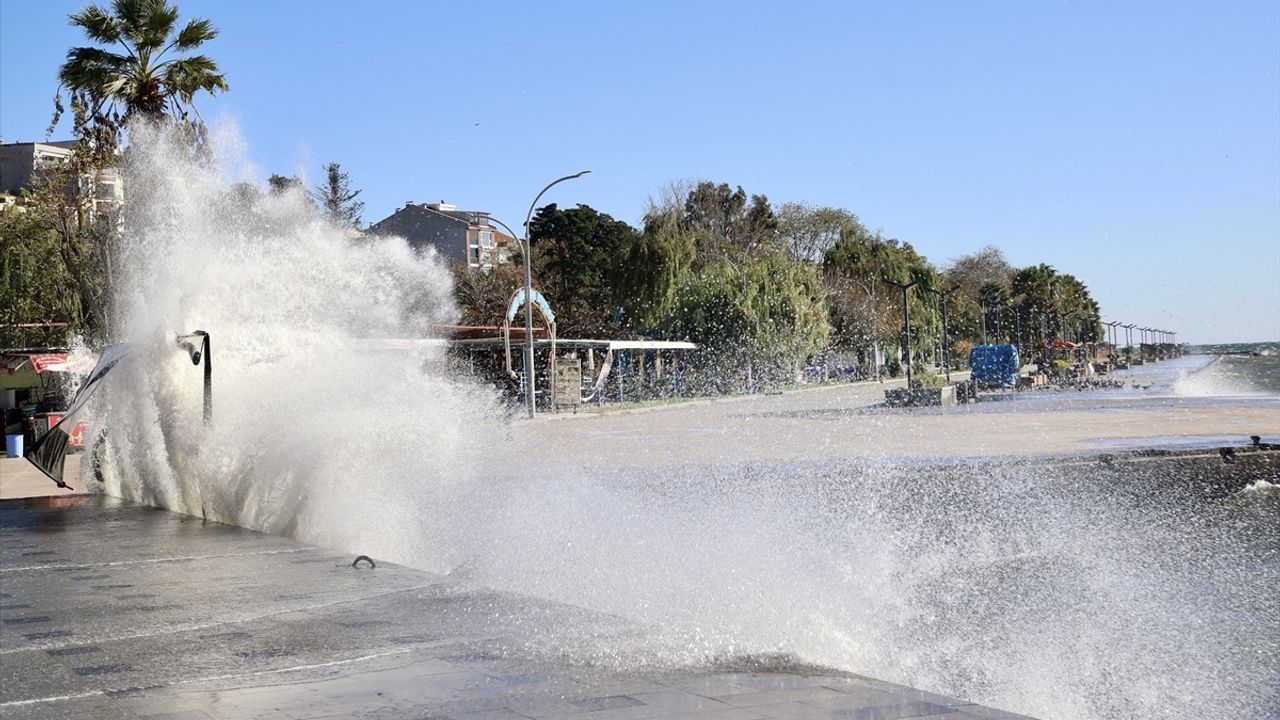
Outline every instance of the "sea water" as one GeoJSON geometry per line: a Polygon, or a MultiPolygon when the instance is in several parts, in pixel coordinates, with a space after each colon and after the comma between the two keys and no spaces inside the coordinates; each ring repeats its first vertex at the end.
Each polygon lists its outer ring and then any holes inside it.
{"type": "MultiPolygon", "coordinates": [[[[411,252],[400,239],[357,237],[322,220],[304,195],[267,195],[244,184],[261,180],[232,129],[214,137],[214,158],[192,156],[154,131],[136,127],[126,168],[130,196],[118,297],[122,335],[137,348],[99,395],[90,436],[106,433],[99,454],[102,490],[125,498],[450,574],[453,579],[558,600],[617,615],[630,630],[594,635],[544,627],[558,660],[626,668],[743,667],[760,660],[823,664],[1050,718],[1268,718],[1280,703],[1276,487],[1262,482],[1225,497],[1202,497],[1174,478],[1012,462],[917,464],[888,461],[659,467],[643,473],[609,470],[606,462],[570,471],[539,466],[511,444],[511,423],[489,391],[452,379],[430,345],[403,352],[369,351],[371,339],[425,337],[431,324],[455,319],[448,274],[437,257],[411,252]],[[200,417],[200,371],[175,344],[175,336],[198,329],[213,337],[214,420],[206,427],[200,417]]],[[[705,442],[751,443],[752,437],[719,438],[710,427],[705,442]]]]}

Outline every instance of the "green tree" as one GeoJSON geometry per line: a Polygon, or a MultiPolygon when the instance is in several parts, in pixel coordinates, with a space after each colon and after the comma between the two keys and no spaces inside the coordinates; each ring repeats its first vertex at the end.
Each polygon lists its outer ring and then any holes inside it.
{"type": "Polygon", "coordinates": [[[787,250],[794,261],[821,263],[826,253],[846,234],[867,234],[866,229],[856,215],[846,209],[829,207],[815,207],[802,203],[786,203],[780,208],[778,215],[777,238],[787,250]]]}
{"type": "Polygon", "coordinates": [[[0,334],[0,346],[63,344],[74,334],[94,342],[106,339],[109,325],[105,260],[114,234],[114,218],[93,212],[92,201],[69,188],[78,187],[79,165],[68,163],[46,167],[30,188],[24,190],[19,203],[0,213],[0,325],[43,323],[66,324],[67,328],[48,332],[19,330],[0,334]]]}
{"type": "Polygon", "coordinates": [[[927,289],[938,287],[937,273],[927,259],[917,253],[910,244],[868,232],[863,228],[850,228],[825,254],[823,262],[823,278],[829,290],[829,305],[837,346],[852,349],[867,345],[898,347],[901,330],[901,293],[884,281],[919,283],[908,292],[914,346],[917,350],[927,347],[940,328],[935,309],[937,301],[927,289]]]}
{"type": "MultiPolygon", "coordinates": [[[[364,203],[355,199],[362,190],[351,190],[349,175],[342,171],[338,163],[334,162],[325,166],[325,182],[316,187],[312,195],[313,199],[330,221],[343,227],[359,228],[362,221],[361,217],[364,207],[364,203]]],[[[278,177],[273,175],[269,182],[278,177]]]]}
{"type": "Polygon", "coordinates": [[[747,257],[755,257],[773,250],[778,222],[766,196],[760,195],[748,195],[740,185],[734,190],[726,183],[716,184],[704,181],[697,184],[686,196],[680,222],[683,231],[695,234],[705,243],[704,252],[715,251],[726,252],[747,257]]]}
{"type": "Polygon", "coordinates": [[[620,273],[618,268],[625,251],[637,243],[641,233],[628,224],[585,205],[563,210],[553,203],[540,209],[530,222],[530,242],[534,252],[535,278],[558,315],[558,332],[566,336],[593,337],[611,337],[618,332],[613,321],[616,305],[612,283],[620,273]]]}
{"type": "Polygon", "coordinates": [[[1021,329],[1020,344],[1024,347],[1038,347],[1055,337],[1055,321],[1058,316],[1057,290],[1059,279],[1058,271],[1050,265],[1042,264],[1019,269],[1012,278],[1010,292],[1018,308],[1021,329]]]}
{"type": "Polygon", "coordinates": [[[766,198],[728,185],[703,182],[682,194],[672,193],[660,202],[652,202],[642,230],[623,246],[614,285],[618,304],[624,309],[629,329],[654,336],[700,343],[699,359],[713,366],[722,379],[737,369],[772,370],[779,380],[824,346],[830,334],[823,287],[815,266],[794,261],[777,239],[778,222],[766,198]]]}
{"type": "Polygon", "coordinates": [[[1006,284],[998,280],[990,280],[983,283],[979,289],[979,302],[981,327],[985,329],[985,341],[1000,344],[1008,341],[1012,336],[1015,324],[1010,305],[1010,293],[1006,284]]]}
{"type": "Polygon", "coordinates": [[[988,245],[977,252],[952,260],[942,272],[941,283],[948,288],[959,287],[948,302],[950,332],[953,337],[976,341],[981,341],[983,322],[981,296],[983,286],[989,283],[996,283],[1006,288],[1006,296],[1015,270],[998,247],[988,245]]]}
{"type": "Polygon", "coordinates": [[[517,288],[523,288],[523,274],[519,263],[498,264],[490,271],[484,272],[474,271],[462,264],[455,262],[450,265],[454,283],[454,294],[462,323],[473,325],[496,325],[501,323],[513,294],[517,288]]]}
{"type": "Polygon", "coordinates": [[[642,232],[622,248],[614,277],[614,295],[613,304],[623,309],[626,323],[635,331],[653,327],[672,307],[677,289],[684,284],[698,256],[698,246],[696,236],[680,228],[681,213],[679,209],[670,205],[652,204],[645,217],[642,232]]]}
{"type": "Polygon", "coordinates": [[[1018,270],[1014,275],[1010,293],[1018,307],[1024,345],[1032,348],[1059,338],[1080,342],[1096,342],[1103,338],[1099,305],[1092,297],[1085,283],[1071,274],[1061,273],[1049,265],[1042,264],[1018,270]]]}
{"type": "Polygon", "coordinates": [[[722,375],[750,363],[755,382],[782,383],[790,380],[802,362],[828,345],[830,334],[824,291],[816,267],[793,262],[784,254],[776,253],[744,266],[736,266],[723,259],[712,262],[696,272],[686,275],[673,293],[673,301],[656,328],[658,336],[699,343],[698,361],[705,367],[722,375]]]}

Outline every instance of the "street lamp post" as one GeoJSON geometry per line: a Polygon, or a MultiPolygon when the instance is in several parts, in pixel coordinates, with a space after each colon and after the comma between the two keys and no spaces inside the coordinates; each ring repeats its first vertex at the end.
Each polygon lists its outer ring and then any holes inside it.
{"type": "Polygon", "coordinates": [[[1021,354],[1021,340],[1022,336],[1021,327],[1021,303],[1017,306],[1010,306],[1010,308],[1013,312],[1015,329],[1013,345],[1014,344],[1021,354]]]}
{"type": "Polygon", "coordinates": [[[919,282],[918,280],[905,284],[890,280],[884,278],[883,282],[901,289],[903,302],[903,337],[905,356],[907,386],[908,390],[912,389],[913,376],[912,371],[912,362],[910,344],[908,290],[919,282]]]}
{"type": "Polygon", "coordinates": [[[985,300],[981,298],[979,299],[980,311],[980,318],[982,338],[983,338],[982,343],[984,345],[988,344],[987,329],[987,319],[986,314],[987,312],[985,300]]]}
{"type": "Polygon", "coordinates": [[[1112,347],[1112,351],[1113,353],[1116,345],[1116,326],[1120,325],[1119,321],[1113,321],[1100,323],[1108,328],[1108,339],[1112,347]]]}
{"type": "Polygon", "coordinates": [[[529,208],[524,226],[524,269],[526,338],[525,349],[526,397],[529,418],[534,418],[536,413],[532,312],[530,305],[532,301],[530,225],[533,212],[542,196],[552,187],[562,182],[580,177],[592,171],[585,170],[575,174],[564,176],[549,183],[537,194],[529,208]]]}
{"type": "Polygon", "coordinates": [[[212,363],[211,340],[209,334],[203,330],[196,330],[191,333],[177,337],[176,342],[181,348],[187,351],[194,365],[199,365],[203,358],[204,363],[203,370],[203,421],[206,426],[211,424],[212,418],[212,363]]]}
{"type": "Polygon", "coordinates": [[[949,296],[957,290],[961,286],[957,285],[945,291],[939,291],[933,288],[925,288],[929,291],[939,296],[941,300],[941,313],[943,340],[943,353],[944,374],[947,384],[950,384],[950,378],[949,374],[950,366],[947,315],[947,301],[949,296]]]}

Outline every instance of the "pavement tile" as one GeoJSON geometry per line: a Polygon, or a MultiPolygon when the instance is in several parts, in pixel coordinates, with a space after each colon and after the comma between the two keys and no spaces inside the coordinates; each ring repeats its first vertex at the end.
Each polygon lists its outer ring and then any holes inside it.
{"type": "Polygon", "coordinates": [[[0,709],[0,716],[6,720],[138,720],[138,716],[124,708],[113,706],[108,698],[94,697],[96,698],[82,698],[56,703],[40,703],[15,707],[11,706],[0,709]]]}
{"type": "Polygon", "coordinates": [[[450,720],[530,720],[530,717],[508,709],[499,709],[482,711],[452,713],[447,716],[450,720]]]}
{"type": "Polygon", "coordinates": [[[693,712],[688,714],[682,713],[673,717],[683,718],[689,720],[760,720],[765,717],[751,710],[743,708],[727,708],[725,709],[693,712]]]}
{"type": "Polygon", "coordinates": [[[634,707],[645,703],[625,695],[608,696],[582,699],[570,702],[584,712],[592,712],[634,707]]]}
{"type": "Polygon", "coordinates": [[[713,697],[754,692],[824,686],[839,690],[845,685],[861,683],[858,679],[833,676],[811,676],[777,673],[716,673],[672,680],[667,684],[706,696],[713,697]]]}
{"type": "Polygon", "coordinates": [[[718,696],[714,698],[729,705],[740,707],[748,707],[789,702],[819,701],[826,699],[838,699],[849,698],[847,694],[829,688],[818,686],[812,686],[779,690],[775,690],[718,696]]]}

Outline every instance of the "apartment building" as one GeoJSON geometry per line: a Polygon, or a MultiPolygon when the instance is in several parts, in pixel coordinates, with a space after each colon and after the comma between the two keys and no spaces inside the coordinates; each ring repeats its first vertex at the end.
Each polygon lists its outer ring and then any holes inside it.
{"type": "Polygon", "coordinates": [[[516,242],[514,238],[500,231],[490,223],[488,211],[460,211],[453,205],[442,201],[435,203],[419,203],[407,202],[390,216],[369,226],[368,234],[403,236],[413,249],[420,251],[432,246],[441,256],[473,270],[486,270],[509,261],[516,242]]]}
{"type": "MultiPolygon", "coordinates": [[[[14,204],[9,198],[17,199],[23,190],[31,187],[40,177],[43,171],[68,160],[72,154],[75,141],[58,141],[45,143],[11,143],[0,145],[0,197],[5,198],[5,208],[14,204]]],[[[108,168],[97,172],[86,174],[79,179],[81,196],[89,200],[89,218],[115,211],[123,199],[122,179],[117,169],[108,168]]]]}

